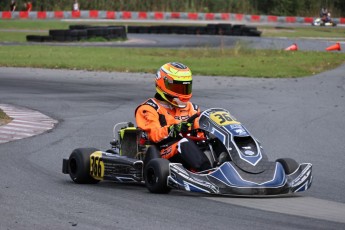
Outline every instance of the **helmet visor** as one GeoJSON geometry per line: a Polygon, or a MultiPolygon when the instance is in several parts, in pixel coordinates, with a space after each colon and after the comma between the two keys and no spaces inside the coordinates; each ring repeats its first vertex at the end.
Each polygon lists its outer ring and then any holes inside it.
{"type": "Polygon", "coordinates": [[[192,93],[192,81],[180,81],[170,80],[166,79],[165,82],[165,86],[168,90],[173,92],[177,94],[184,95],[188,95],[192,93]]]}

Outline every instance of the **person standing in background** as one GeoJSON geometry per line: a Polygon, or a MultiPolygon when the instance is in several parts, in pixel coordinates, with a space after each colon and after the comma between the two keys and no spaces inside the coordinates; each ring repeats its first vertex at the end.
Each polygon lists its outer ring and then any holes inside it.
{"type": "Polygon", "coordinates": [[[75,0],[73,4],[72,11],[79,11],[79,4],[77,0],[75,0]]]}
{"type": "Polygon", "coordinates": [[[326,22],[327,17],[328,13],[328,9],[324,7],[323,6],[320,12],[320,17],[322,21],[326,22]]]}
{"type": "Polygon", "coordinates": [[[30,12],[32,9],[32,5],[31,1],[29,1],[25,3],[25,8],[27,12],[30,12]]]}
{"type": "Polygon", "coordinates": [[[10,6],[10,11],[13,12],[16,10],[16,1],[14,0],[12,0],[10,6]]]}

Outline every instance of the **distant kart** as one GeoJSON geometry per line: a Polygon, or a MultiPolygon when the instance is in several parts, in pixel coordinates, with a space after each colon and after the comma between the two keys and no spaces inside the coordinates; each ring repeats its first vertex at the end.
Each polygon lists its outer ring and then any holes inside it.
{"type": "MultiPolygon", "coordinates": [[[[206,171],[196,172],[188,169],[179,163],[173,163],[165,159],[159,158],[151,159],[145,166],[143,162],[147,151],[152,151],[152,147],[148,148],[147,142],[142,138],[143,132],[132,124],[128,122],[116,124],[114,128],[115,139],[112,143],[112,148],[106,151],[102,151],[92,148],[83,148],[75,149],[70,155],[69,159],[63,159],[63,173],[68,174],[75,183],[96,183],[102,180],[108,180],[123,183],[129,182],[144,183],[151,193],[168,193],[172,188],[195,192],[215,194],[248,196],[279,195],[305,191],[310,188],[312,181],[312,164],[308,163],[299,164],[291,158],[281,158],[271,162],[264,152],[261,143],[250,134],[247,129],[230,114],[227,110],[219,108],[211,108],[201,113],[199,120],[200,128],[198,132],[203,132],[204,137],[197,137],[190,134],[184,136],[195,141],[199,147],[209,159],[212,167],[206,171]]],[[[196,117],[189,118],[190,123],[196,117]]]]}
{"type": "Polygon", "coordinates": [[[320,18],[316,18],[311,24],[313,26],[324,26],[329,27],[333,26],[334,27],[338,25],[332,20],[325,22],[320,18]]]}

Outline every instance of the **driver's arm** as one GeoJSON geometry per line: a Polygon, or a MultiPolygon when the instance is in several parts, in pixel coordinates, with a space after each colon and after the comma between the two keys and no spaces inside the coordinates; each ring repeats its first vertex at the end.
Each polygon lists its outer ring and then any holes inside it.
{"type": "Polygon", "coordinates": [[[162,127],[159,120],[159,116],[156,110],[151,107],[152,106],[146,105],[141,105],[137,110],[135,115],[136,119],[137,126],[146,132],[150,141],[157,143],[169,137],[168,128],[171,124],[167,124],[167,125],[162,127]]]}

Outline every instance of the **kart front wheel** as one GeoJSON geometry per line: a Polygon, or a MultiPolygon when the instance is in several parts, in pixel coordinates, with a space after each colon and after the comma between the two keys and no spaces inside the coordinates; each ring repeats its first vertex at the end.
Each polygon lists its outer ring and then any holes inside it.
{"type": "Polygon", "coordinates": [[[282,164],[283,167],[286,174],[290,174],[294,172],[298,169],[299,165],[294,159],[288,158],[279,158],[281,159],[277,159],[276,161],[282,164]]]}
{"type": "Polygon", "coordinates": [[[153,193],[165,194],[170,192],[171,188],[169,187],[168,186],[167,182],[169,174],[169,161],[165,159],[161,158],[157,158],[150,160],[145,167],[145,184],[149,191],[153,193]]]}
{"type": "Polygon", "coordinates": [[[90,175],[90,155],[94,152],[100,150],[93,148],[79,148],[74,150],[73,151],[70,156],[68,162],[68,171],[71,178],[75,183],[82,184],[94,184],[99,182],[100,181],[94,178],[90,175]]]}

